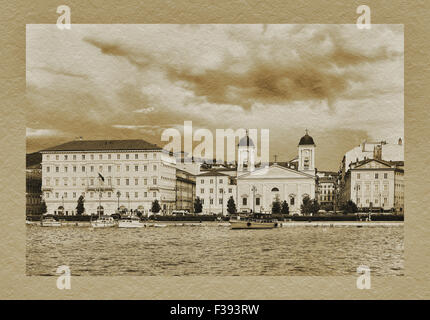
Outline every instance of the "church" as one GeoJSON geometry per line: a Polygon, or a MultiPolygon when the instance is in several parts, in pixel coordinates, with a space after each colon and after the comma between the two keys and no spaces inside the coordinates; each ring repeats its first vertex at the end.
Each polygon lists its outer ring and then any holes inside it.
{"type": "Polygon", "coordinates": [[[289,206],[290,214],[300,214],[300,207],[305,197],[315,198],[316,183],[315,154],[316,146],[313,139],[306,130],[306,134],[300,139],[298,146],[298,151],[297,164],[289,163],[283,165],[276,163],[255,168],[256,148],[252,140],[248,135],[239,140],[238,149],[237,186],[236,191],[237,207],[238,211],[257,212],[264,212],[268,213],[271,211],[272,203],[277,199],[282,202],[286,200],[289,206]]]}

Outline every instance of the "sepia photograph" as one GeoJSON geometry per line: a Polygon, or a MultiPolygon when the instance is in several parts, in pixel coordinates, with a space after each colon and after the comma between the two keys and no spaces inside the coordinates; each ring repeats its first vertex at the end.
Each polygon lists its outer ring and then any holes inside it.
{"type": "Polygon", "coordinates": [[[400,24],[373,24],[371,29],[361,29],[354,24],[75,24],[68,31],[53,24],[27,24],[25,38],[25,104],[26,150],[25,275],[30,276],[58,276],[58,270],[66,270],[73,276],[354,276],[359,272],[371,272],[372,276],[405,276],[404,233],[405,201],[405,147],[404,116],[404,27],[400,24]]]}

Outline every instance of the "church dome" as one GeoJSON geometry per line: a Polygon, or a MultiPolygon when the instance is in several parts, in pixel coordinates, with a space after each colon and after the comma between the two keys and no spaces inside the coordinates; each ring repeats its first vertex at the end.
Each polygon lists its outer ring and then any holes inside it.
{"type": "Polygon", "coordinates": [[[238,146],[249,147],[249,146],[254,147],[254,144],[251,138],[247,135],[243,137],[242,137],[239,142],[238,146]]]}
{"type": "Polygon", "coordinates": [[[308,135],[308,134],[307,130],[306,133],[300,140],[299,145],[315,145],[314,141],[312,137],[308,135]]]}

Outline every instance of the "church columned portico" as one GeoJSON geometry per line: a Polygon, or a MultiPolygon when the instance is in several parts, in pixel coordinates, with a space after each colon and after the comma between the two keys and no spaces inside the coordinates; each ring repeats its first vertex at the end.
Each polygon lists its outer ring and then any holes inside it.
{"type": "Polygon", "coordinates": [[[273,202],[277,200],[281,202],[287,201],[291,214],[299,214],[303,199],[307,196],[314,199],[315,189],[315,178],[306,174],[302,177],[293,177],[297,173],[290,169],[277,165],[273,165],[266,169],[258,169],[248,175],[238,177],[238,187],[239,201],[238,206],[241,211],[266,212],[270,212],[272,207],[273,202]],[[265,171],[264,177],[261,175],[255,176],[261,170],[265,171]]]}

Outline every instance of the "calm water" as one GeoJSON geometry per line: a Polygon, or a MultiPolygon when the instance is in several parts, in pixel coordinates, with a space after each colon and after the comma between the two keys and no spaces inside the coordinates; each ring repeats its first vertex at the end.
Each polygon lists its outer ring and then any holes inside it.
{"type": "Polygon", "coordinates": [[[203,226],[130,229],[109,228],[103,229],[80,228],[76,227],[46,228],[35,226],[27,226],[27,275],[56,275],[56,268],[61,265],[70,265],[72,275],[108,275],[113,276],[136,275],[148,276],[161,275],[167,276],[200,275],[281,275],[285,276],[316,275],[322,276],[356,274],[356,268],[360,265],[370,266],[373,275],[404,275],[403,240],[403,227],[334,227],[292,227],[267,230],[232,230],[209,223],[203,226]]]}

